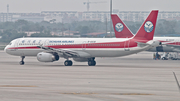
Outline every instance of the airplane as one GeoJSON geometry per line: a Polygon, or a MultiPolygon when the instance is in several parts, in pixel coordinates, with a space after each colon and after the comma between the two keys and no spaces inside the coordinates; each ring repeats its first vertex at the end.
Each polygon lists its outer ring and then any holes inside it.
{"type": "MultiPolygon", "coordinates": [[[[157,52],[180,52],[180,37],[154,37],[153,40],[155,41],[159,41],[160,43],[160,45],[156,47],[152,48],[146,51],[157,52]]],[[[128,28],[123,22],[116,14],[112,14],[111,17],[112,21],[115,34],[116,38],[130,38],[134,37],[134,36],[130,30],[128,28]],[[117,29],[121,28],[116,25],[120,25],[123,26],[123,30],[120,31],[117,29]]],[[[145,31],[147,29],[149,31],[151,31],[153,29],[153,25],[152,27],[151,22],[147,22],[145,26],[144,27],[145,31]]],[[[140,30],[138,30],[137,32],[138,34],[140,30]]]]}
{"type": "Polygon", "coordinates": [[[67,59],[64,63],[65,66],[72,66],[73,62],[68,58],[73,58],[74,61],[83,62],[88,62],[89,67],[90,66],[95,66],[96,64],[95,57],[115,57],[124,56],[137,53],[157,46],[159,45],[159,41],[152,41],[153,39],[156,24],[158,12],[158,10],[153,10],[142,25],[139,32],[133,37],[128,39],[126,38],[18,38],[13,40],[5,47],[4,51],[10,55],[21,56],[21,58],[20,65],[24,65],[24,58],[27,56],[36,56],[38,61],[43,62],[51,62],[58,61],[60,57],[67,59]],[[153,28],[150,32],[144,29],[145,24],[150,21],[151,21],[154,27],[153,28]]]}

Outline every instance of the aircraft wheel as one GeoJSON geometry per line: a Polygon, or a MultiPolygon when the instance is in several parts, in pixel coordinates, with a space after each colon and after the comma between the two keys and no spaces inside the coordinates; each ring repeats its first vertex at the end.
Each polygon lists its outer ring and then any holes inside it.
{"type": "Polygon", "coordinates": [[[20,65],[24,65],[24,61],[20,61],[19,63],[20,65]]]}
{"type": "Polygon", "coordinates": [[[69,62],[69,66],[72,66],[73,63],[70,59],[69,62]]]}
{"type": "Polygon", "coordinates": [[[95,66],[96,65],[96,61],[92,60],[93,61],[88,61],[88,65],[91,66],[95,66]]]}
{"type": "Polygon", "coordinates": [[[93,61],[93,66],[97,65],[96,64],[96,61],[93,61]]]}
{"type": "Polygon", "coordinates": [[[21,61],[19,63],[20,65],[24,65],[25,62],[24,61],[25,56],[21,56],[21,61]]]}
{"type": "Polygon", "coordinates": [[[72,66],[73,62],[70,60],[66,60],[64,63],[65,66],[72,66]]]}

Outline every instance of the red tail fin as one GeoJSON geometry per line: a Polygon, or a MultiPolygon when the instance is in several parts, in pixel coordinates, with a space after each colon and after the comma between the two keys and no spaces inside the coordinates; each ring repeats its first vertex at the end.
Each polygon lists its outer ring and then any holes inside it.
{"type": "Polygon", "coordinates": [[[116,14],[112,14],[111,17],[113,24],[113,26],[116,38],[129,38],[134,36],[131,32],[127,27],[116,14]]]}
{"type": "Polygon", "coordinates": [[[157,18],[158,14],[158,10],[152,10],[151,12],[145,21],[140,28],[137,33],[134,37],[134,39],[145,40],[152,40],[153,38],[156,25],[157,18]]]}

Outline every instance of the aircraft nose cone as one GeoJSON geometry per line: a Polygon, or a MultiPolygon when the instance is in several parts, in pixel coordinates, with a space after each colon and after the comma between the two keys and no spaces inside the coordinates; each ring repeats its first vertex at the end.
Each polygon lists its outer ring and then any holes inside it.
{"type": "Polygon", "coordinates": [[[4,52],[8,53],[7,52],[7,45],[4,49],[4,52]]]}

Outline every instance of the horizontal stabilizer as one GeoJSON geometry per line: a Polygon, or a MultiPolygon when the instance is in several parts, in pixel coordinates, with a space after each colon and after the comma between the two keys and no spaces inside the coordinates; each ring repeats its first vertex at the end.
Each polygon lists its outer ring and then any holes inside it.
{"type": "Polygon", "coordinates": [[[139,47],[143,47],[149,45],[153,47],[155,47],[159,46],[160,42],[158,41],[154,41],[152,40],[145,43],[141,42],[135,42],[139,44],[138,45],[139,47]]]}

